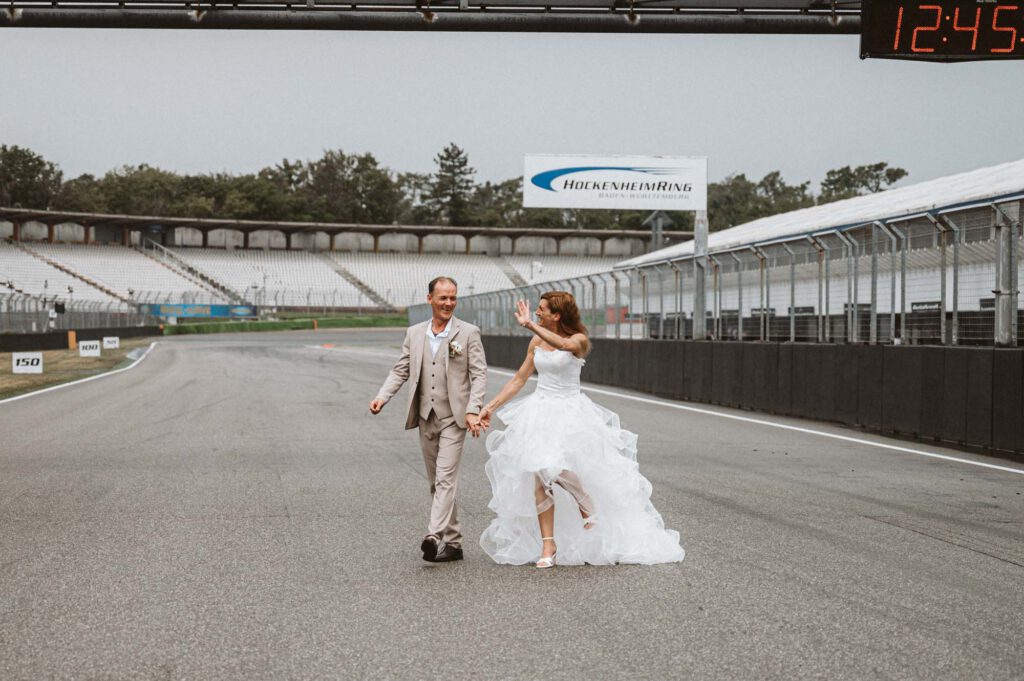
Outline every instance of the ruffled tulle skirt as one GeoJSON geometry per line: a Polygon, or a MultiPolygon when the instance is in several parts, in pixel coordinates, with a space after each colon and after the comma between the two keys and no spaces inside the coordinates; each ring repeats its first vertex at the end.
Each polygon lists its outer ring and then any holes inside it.
{"type": "Polygon", "coordinates": [[[681,561],[684,557],[678,531],[665,529],[663,519],[651,503],[651,483],[640,473],[636,458],[637,435],[621,428],[617,414],[593,402],[585,394],[548,394],[538,391],[507,403],[496,415],[507,425],[506,431],[492,430],[485,443],[490,456],[485,468],[494,493],[489,506],[496,516],[480,538],[481,547],[499,564],[526,564],[538,560],[542,548],[535,493],[538,478],[550,491],[555,505],[555,535],[558,565],[635,563],[644,564],[681,561]],[[585,531],[579,502],[595,519],[594,527],[585,531]]]}

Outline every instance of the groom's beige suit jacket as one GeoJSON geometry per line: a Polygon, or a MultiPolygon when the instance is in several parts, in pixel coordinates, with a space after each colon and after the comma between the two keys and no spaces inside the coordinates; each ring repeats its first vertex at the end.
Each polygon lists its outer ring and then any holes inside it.
{"type": "MultiPolygon", "coordinates": [[[[443,357],[449,405],[459,427],[466,429],[465,417],[467,413],[479,414],[486,394],[487,367],[479,327],[453,317],[447,340],[443,339],[435,357],[440,361],[443,357]],[[461,348],[461,352],[455,351],[455,343],[461,348]]],[[[403,345],[401,356],[375,398],[387,403],[408,379],[412,380],[409,393],[406,429],[418,428],[420,415],[420,388],[421,366],[425,354],[424,346],[427,342],[426,333],[431,320],[408,327],[403,345]]]]}

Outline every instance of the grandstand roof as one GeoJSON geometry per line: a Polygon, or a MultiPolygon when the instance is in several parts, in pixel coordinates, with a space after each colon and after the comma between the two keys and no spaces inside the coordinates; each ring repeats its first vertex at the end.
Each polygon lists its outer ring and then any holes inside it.
{"type": "MultiPolygon", "coordinates": [[[[515,238],[531,236],[561,239],[579,237],[602,239],[622,238],[633,239],[649,239],[651,233],[646,230],[598,230],[509,228],[478,226],[414,225],[271,221],[152,216],[51,211],[4,207],[0,207],[0,220],[22,223],[32,221],[53,225],[67,223],[95,226],[106,225],[136,230],[146,230],[155,226],[166,228],[188,227],[203,231],[227,229],[243,232],[276,231],[286,234],[323,232],[328,234],[357,233],[376,235],[385,234],[440,235],[460,235],[469,237],[483,235],[515,238]]],[[[673,235],[692,234],[687,232],[672,232],[673,235]]]]}
{"type": "MultiPolygon", "coordinates": [[[[767,217],[710,234],[708,238],[708,253],[720,252],[797,238],[825,231],[855,227],[877,220],[890,221],[909,218],[931,211],[944,211],[993,200],[1019,196],[1024,200],[1024,159],[916,184],[767,217]]],[[[692,240],[617,263],[615,268],[627,268],[692,257],[695,245],[692,240]]]]}

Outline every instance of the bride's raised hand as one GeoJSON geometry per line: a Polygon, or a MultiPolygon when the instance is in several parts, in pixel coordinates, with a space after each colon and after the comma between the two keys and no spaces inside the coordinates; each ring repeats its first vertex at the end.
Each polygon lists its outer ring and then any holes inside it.
{"type": "Polygon", "coordinates": [[[524,300],[517,300],[515,315],[516,320],[521,326],[525,326],[531,320],[531,316],[527,302],[524,300]]]}

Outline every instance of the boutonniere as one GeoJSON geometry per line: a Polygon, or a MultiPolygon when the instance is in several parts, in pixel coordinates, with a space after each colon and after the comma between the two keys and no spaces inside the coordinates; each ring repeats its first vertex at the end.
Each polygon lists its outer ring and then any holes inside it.
{"type": "Polygon", "coordinates": [[[449,358],[453,358],[462,354],[463,353],[463,349],[460,343],[456,340],[453,340],[449,343],[448,348],[449,358]]]}

